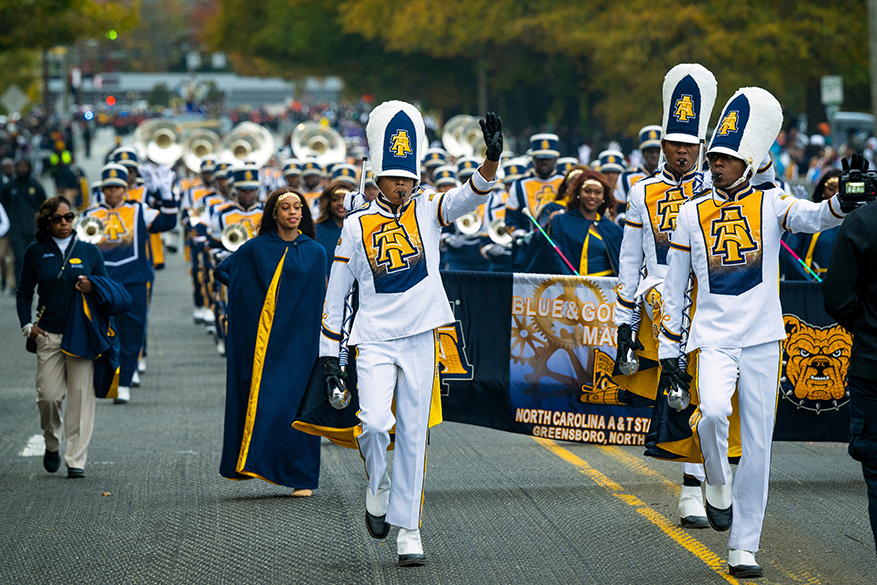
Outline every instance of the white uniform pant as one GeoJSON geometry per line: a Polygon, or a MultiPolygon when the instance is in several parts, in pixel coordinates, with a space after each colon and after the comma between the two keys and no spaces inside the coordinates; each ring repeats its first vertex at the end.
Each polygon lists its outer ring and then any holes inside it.
{"type": "Polygon", "coordinates": [[[357,372],[360,410],[358,416],[362,424],[362,432],[357,438],[359,449],[364,461],[371,491],[375,495],[387,465],[386,450],[390,441],[389,431],[395,425],[394,460],[386,522],[407,529],[419,529],[426,458],[426,445],[432,392],[437,368],[434,330],[419,334],[388,341],[361,344],[357,346],[357,372]],[[395,416],[390,408],[395,396],[395,416]]]}
{"type": "MultiPolygon", "coordinates": [[[[663,279],[643,294],[642,310],[647,313],[648,318],[654,323],[660,323],[662,318],[662,311],[658,308],[663,306],[661,300],[663,292],[663,279]]],[[[690,463],[683,463],[682,468],[683,474],[694,477],[700,481],[704,481],[705,477],[704,469],[702,464],[690,463]]]]}
{"type": "Polygon", "coordinates": [[[68,467],[84,469],[87,457],[87,451],[93,430],[96,400],[93,385],[94,361],[65,354],[61,349],[62,334],[49,333],[47,337],[37,335],[37,362],[36,385],[38,406],[46,448],[51,451],[58,451],[62,437],[66,430],[67,446],[64,458],[68,467]],[[62,416],[62,401],[67,397],[66,424],[62,416]]]}
{"type": "Polygon", "coordinates": [[[731,479],[728,458],[729,417],[732,413],[731,400],[736,388],[738,395],[742,455],[737,471],[733,478],[732,493],[733,520],[728,539],[728,548],[758,552],[768,493],[771,447],[779,383],[781,350],[779,340],[745,348],[702,348],[698,358],[698,386],[700,394],[700,419],[697,425],[707,481],[712,486],[724,485],[731,479]]]}

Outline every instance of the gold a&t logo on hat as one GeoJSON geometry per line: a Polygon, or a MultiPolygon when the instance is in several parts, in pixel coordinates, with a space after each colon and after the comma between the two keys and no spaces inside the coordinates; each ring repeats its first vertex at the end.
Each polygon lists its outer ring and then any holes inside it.
{"type": "Polygon", "coordinates": [[[737,132],[738,128],[738,111],[731,111],[723,119],[717,132],[720,135],[726,135],[731,132],[737,132]]]}
{"type": "Polygon", "coordinates": [[[676,101],[674,115],[677,121],[682,122],[687,122],[689,118],[694,118],[695,116],[691,96],[687,95],[684,95],[676,101]]]}
{"type": "Polygon", "coordinates": [[[409,138],[406,130],[399,130],[391,137],[392,141],[390,149],[396,157],[405,157],[413,152],[410,146],[409,138]]]}

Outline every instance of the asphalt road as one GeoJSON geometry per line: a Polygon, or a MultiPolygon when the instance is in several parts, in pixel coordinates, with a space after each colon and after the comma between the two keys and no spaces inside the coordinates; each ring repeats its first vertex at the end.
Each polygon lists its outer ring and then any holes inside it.
{"type": "MultiPolygon", "coordinates": [[[[84,480],[73,480],[43,471],[39,446],[29,451],[26,446],[40,434],[34,387],[35,357],[24,350],[11,295],[0,294],[0,518],[0,584],[120,583],[379,583],[702,584],[739,582],[726,574],[726,533],[678,528],[679,465],[646,459],[637,447],[603,447],[557,442],[452,423],[443,423],[431,433],[422,534],[428,566],[402,569],[396,566],[395,529],[386,541],[371,540],[363,525],[365,476],[358,453],[323,443],[320,487],[312,498],[291,498],[290,490],[259,481],[229,482],[218,475],[223,415],[225,363],[202,328],[192,323],[188,274],[181,255],[169,255],[167,269],[158,273],[151,315],[148,369],[128,406],[100,400],[84,480]]],[[[764,584],[874,584],[875,547],[868,520],[865,486],[859,466],[847,456],[845,444],[779,443],[774,445],[770,495],[761,548],[756,557],[765,569],[764,584]]]]}

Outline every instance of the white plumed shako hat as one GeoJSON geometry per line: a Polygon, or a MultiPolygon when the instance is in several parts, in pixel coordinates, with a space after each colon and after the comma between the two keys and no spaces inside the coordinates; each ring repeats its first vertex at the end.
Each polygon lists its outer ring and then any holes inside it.
{"type": "Polygon", "coordinates": [[[373,169],[375,179],[385,176],[401,176],[419,181],[421,177],[421,159],[423,155],[425,136],[425,128],[421,113],[411,104],[400,101],[389,101],[379,105],[370,113],[366,131],[371,157],[370,161],[373,169]]]}
{"type": "Polygon", "coordinates": [[[717,83],[713,74],[700,64],[686,64],[675,65],[665,76],[663,86],[663,118],[661,136],[663,140],[695,144],[705,141],[709,121],[717,93],[717,83]]]}
{"type": "Polygon", "coordinates": [[[783,117],[781,105],[771,93],[761,88],[751,87],[739,89],[724,106],[719,122],[713,134],[707,154],[722,153],[742,160],[747,166],[744,176],[751,171],[756,172],[781,130],[783,117]]]}

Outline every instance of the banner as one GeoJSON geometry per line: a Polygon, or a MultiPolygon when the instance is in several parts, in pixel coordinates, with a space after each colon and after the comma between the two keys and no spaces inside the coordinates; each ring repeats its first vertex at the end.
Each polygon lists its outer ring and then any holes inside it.
{"type": "MultiPolygon", "coordinates": [[[[455,316],[454,324],[439,329],[440,376],[444,419],[546,438],[597,444],[644,445],[652,409],[620,404],[617,393],[623,389],[610,379],[614,364],[616,327],[614,321],[616,279],[543,275],[464,272],[446,272],[441,275],[455,316]]],[[[847,441],[849,437],[848,399],[843,384],[850,353],[851,337],[824,313],[820,288],[816,283],[781,283],[780,290],[788,339],[784,344],[783,367],[774,440],[799,441],[847,441]]]]}

